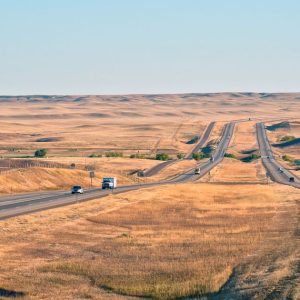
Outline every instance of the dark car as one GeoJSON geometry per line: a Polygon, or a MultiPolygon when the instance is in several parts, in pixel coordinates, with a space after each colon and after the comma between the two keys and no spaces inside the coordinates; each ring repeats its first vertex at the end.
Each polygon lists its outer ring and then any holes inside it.
{"type": "Polygon", "coordinates": [[[289,182],[294,182],[295,181],[294,177],[290,177],[289,180],[289,182]]]}
{"type": "Polygon", "coordinates": [[[71,190],[72,195],[73,194],[78,194],[76,193],[83,194],[83,188],[80,186],[73,186],[71,190]]]}

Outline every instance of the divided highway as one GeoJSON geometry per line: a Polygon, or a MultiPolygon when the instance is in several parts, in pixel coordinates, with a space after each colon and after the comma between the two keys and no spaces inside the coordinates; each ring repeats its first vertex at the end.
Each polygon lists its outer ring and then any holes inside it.
{"type": "Polygon", "coordinates": [[[98,188],[87,190],[81,195],[73,195],[68,191],[39,192],[26,194],[0,197],[0,219],[6,219],[10,217],[21,215],[44,210],[94,199],[100,198],[108,195],[113,192],[115,194],[148,187],[179,183],[194,181],[205,175],[218,164],[223,160],[224,154],[229,144],[232,137],[235,123],[232,122],[225,125],[222,137],[217,148],[213,154],[213,161],[208,161],[199,165],[201,170],[199,175],[194,175],[194,169],[189,170],[182,174],[170,179],[158,182],[150,183],[138,184],[127,186],[123,186],[119,187],[113,191],[106,190],[102,190],[98,188]]]}
{"type": "Polygon", "coordinates": [[[264,166],[272,180],[279,183],[289,185],[300,188],[300,179],[296,177],[293,173],[286,169],[276,160],[271,148],[266,132],[264,123],[257,123],[256,126],[257,139],[259,146],[262,161],[264,166]],[[290,179],[292,177],[294,178],[294,182],[291,182],[290,179]]]}
{"type": "MultiPolygon", "coordinates": [[[[215,125],[215,122],[211,122],[206,128],[200,139],[196,145],[194,147],[185,157],[185,159],[192,159],[192,155],[193,153],[198,151],[203,147],[204,147],[207,142],[210,135],[215,125]]],[[[144,172],[144,177],[149,177],[153,176],[157,174],[165,168],[179,161],[180,160],[169,160],[164,162],[163,162],[145,171],[144,172]]]]}

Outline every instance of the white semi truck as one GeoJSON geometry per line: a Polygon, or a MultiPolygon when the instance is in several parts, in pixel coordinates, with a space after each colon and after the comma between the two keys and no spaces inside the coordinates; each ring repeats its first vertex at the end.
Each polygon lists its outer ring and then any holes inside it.
{"type": "Polygon", "coordinates": [[[115,177],[105,177],[104,179],[103,177],[102,184],[102,189],[115,189],[117,186],[117,178],[115,177]]]}

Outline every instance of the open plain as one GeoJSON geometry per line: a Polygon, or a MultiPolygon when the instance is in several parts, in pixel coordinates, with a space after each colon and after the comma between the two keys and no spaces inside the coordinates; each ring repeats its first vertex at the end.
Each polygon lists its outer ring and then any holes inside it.
{"type": "Polygon", "coordinates": [[[90,187],[89,171],[95,171],[94,187],[99,187],[103,176],[117,176],[120,185],[154,184],[150,186],[81,203],[2,220],[0,226],[0,298],[19,297],[25,299],[134,299],[138,297],[160,299],[181,299],[199,297],[206,299],[300,299],[299,256],[299,226],[300,192],[298,188],[273,182],[262,163],[257,139],[256,122],[263,122],[274,153],[280,163],[299,178],[300,143],[299,118],[300,94],[221,93],[216,94],[94,96],[25,96],[0,98],[0,194],[7,194],[37,191],[69,190],[71,186],[77,184],[86,188],[90,187]],[[188,153],[195,145],[191,140],[200,138],[208,123],[217,122],[204,148],[217,147],[221,144],[226,124],[233,122],[235,126],[228,148],[223,151],[224,159],[208,172],[189,182],[154,185],[186,172],[192,172],[198,166],[209,160],[209,156],[201,160],[184,159],[179,155],[188,153]],[[138,174],[162,162],[155,157],[162,152],[175,161],[152,177],[143,177],[138,174]],[[36,149],[47,149],[47,157],[34,158],[36,149]]]}

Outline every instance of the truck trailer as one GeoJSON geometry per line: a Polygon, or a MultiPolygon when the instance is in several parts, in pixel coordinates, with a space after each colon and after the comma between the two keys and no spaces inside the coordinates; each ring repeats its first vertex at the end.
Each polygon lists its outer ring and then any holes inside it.
{"type": "Polygon", "coordinates": [[[117,188],[117,178],[115,177],[105,177],[104,179],[103,177],[102,184],[102,189],[113,189],[117,188]]]}

